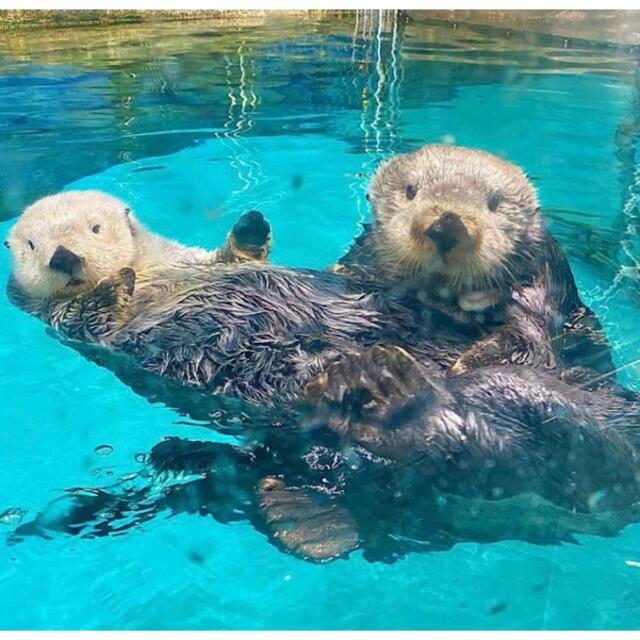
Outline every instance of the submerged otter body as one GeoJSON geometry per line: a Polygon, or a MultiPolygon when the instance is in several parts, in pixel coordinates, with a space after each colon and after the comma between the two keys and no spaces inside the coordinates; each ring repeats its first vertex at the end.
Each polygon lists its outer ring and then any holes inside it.
{"type": "Polygon", "coordinates": [[[17,537],[54,530],[91,536],[119,533],[167,510],[209,515],[223,522],[249,520],[280,548],[308,560],[326,562],[361,547],[369,559],[392,560],[410,551],[447,549],[457,542],[519,539],[546,544],[571,539],[574,533],[611,535],[640,517],[639,455],[637,451],[640,404],[607,391],[587,392],[559,382],[554,376],[519,366],[490,367],[449,378],[415,361],[403,351],[375,348],[330,366],[325,380],[310,388],[302,406],[303,424],[316,423],[311,430],[291,428],[268,431],[262,440],[240,447],[214,442],[194,442],[172,438],[156,445],[150,455],[151,476],[173,474],[188,480],[172,483],[160,494],[151,485],[136,492],[123,491],[118,485],[103,490],[79,491],[63,498],[65,509],[56,501],[32,522],[18,529],[17,537]],[[362,374],[354,385],[353,366],[362,374]]]}
{"type": "Polygon", "coordinates": [[[549,368],[580,365],[602,373],[614,370],[609,345],[593,312],[581,301],[571,269],[559,246],[543,225],[536,193],[520,169],[488,153],[460,147],[428,145],[416,151],[384,162],[368,189],[374,219],[336,267],[346,277],[388,288],[409,304],[423,308],[427,324],[435,308],[461,326],[474,327],[483,335],[464,353],[453,368],[456,373],[478,366],[503,363],[522,363],[549,368]]]}

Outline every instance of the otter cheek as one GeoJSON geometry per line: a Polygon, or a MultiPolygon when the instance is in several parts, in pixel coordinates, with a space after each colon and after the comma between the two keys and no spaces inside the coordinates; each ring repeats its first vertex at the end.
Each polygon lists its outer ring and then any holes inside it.
{"type": "Polygon", "coordinates": [[[501,230],[496,228],[488,230],[481,235],[481,240],[478,244],[476,251],[476,260],[478,268],[485,273],[490,273],[508,262],[513,252],[513,243],[510,237],[501,230]]]}
{"type": "Polygon", "coordinates": [[[477,220],[472,219],[463,221],[466,233],[462,234],[458,242],[458,247],[467,252],[477,250],[482,244],[484,232],[486,231],[477,220]]]}

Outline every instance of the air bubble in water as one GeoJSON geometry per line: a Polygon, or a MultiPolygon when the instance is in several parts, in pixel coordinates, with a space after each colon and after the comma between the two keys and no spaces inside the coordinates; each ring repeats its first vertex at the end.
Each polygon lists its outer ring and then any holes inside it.
{"type": "Polygon", "coordinates": [[[113,452],[113,447],[105,444],[106,445],[101,445],[95,448],[95,453],[103,457],[105,457],[110,456],[113,452]]]}
{"type": "Polygon", "coordinates": [[[7,525],[15,525],[19,524],[26,513],[26,511],[20,508],[8,508],[0,514],[0,524],[7,525]]]}

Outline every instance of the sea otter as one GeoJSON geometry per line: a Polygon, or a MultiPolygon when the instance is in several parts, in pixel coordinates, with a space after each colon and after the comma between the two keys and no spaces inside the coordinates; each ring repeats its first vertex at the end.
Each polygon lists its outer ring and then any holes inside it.
{"type": "MultiPolygon", "coordinates": [[[[234,227],[232,248],[212,253],[179,245],[147,231],[118,199],[95,192],[72,192],[41,200],[25,211],[9,234],[8,244],[13,256],[13,270],[8,290],[13,302],[42,319],[80,349],[94,344],[113,354],[125,355],[143,371],[212,395],[229,397],[259,405],[273,406],[295,400],[304,384],[338,355],[361,345],[401,342],[413,353],[439,358],[456,352],[458,339],[454,334],[434,340],[416,330],[411,312],[335,274],[251,264],[223,264],[219,261],[235,255],[239,237],[251,236],[242,225],[259,228],[267,223],[251,214],[234,227]]],[[[267,243],[269,233],[257,234],[257,239],[267,243]]]]}
{"type": "MultiPolygon", "coordinates": [[[[558,244],[544,227],[536,192],[520,168],[486,152],[461,147],[432,144],[384,162],[371,182],[368,192],[373,214],[373,225],[366,225],[364,232],[334,268],[346,276],[392,289],[400,296],[413,297],[418,308],[424,310],[425,322],[433,324],[433,309],[440,309],[456,323],[484,333],[454,364],[451,371],[459,373],[477,366],[501,363],[524,363],[548,368],[580,365],[604,374],[613,370],[609,344],[594,313],[581,301],[571,269],[558,244]]],[[[439,313],[435,321],[443,322],[439,313]]]]}
{"type": "Polygon", "coordinates": [[[185,246],[148,231],[135,217],[128,206],[118,199],[103,192],[87,190],[65,192],[40,199],[25,210],[10,232],[5,244],[11,251],[13,260],[12,279],[14,289],[20,292],[24,300],[30,298],[35,302],[65,300],[92,289],[104,278],[115,275],[120,268],[127,267],[133,269],[142,277],[158,265],[263,262],[267,260],[271,242],[271,227],[259,212],[251,211],[241,217],[228,235],[224,246],[214,251],[185,246]]]}
{"type": "MultiPolygon", "coordinates": [[[[635,447],[621,430],[602,428],[606,421],[634,420],[634,408],[619,408],[617,396],[602,391],[604,410],[581,391],[573,395],[550,376],[536,387],[539,372],[517,373],[508,369],[482,369],[450,380],[428,362],[433,345],[412,328],[403,308],[394,309],[336,275],[272,267],[216,266],[190,259],[133,268],[128,261],[112,263],[94,289],[76,291],[84,279],[74,259],[66,280],[74,295],[56,286],[53,295],[45,295],[16,271],[12,288],[16,301],[26,298],[31,310],[72,339],[95,344],[136,361],[142,370],[214,394],[222,394],[266,405],[298,401],[304,384],[321,375],[307,390],[303,418],[313,427],[325,421],[321,443],[308,452],[300,450],[289,430],[269,432],[268,438],[288,435],[283,446],[266,446],[285,458],[284,468],[270,463],[250,468],[259,473],[259,511],[267,528],[290,550],[320,560],[345,552],[360,539],[356,505],[376,504],[370,500],[341,503],[340,494],[350,501],[371,488],[397,486],[392,495],[414,495],[402,487],[418,486],[430,509],[438,506],[439,492],[450,491],[461,500],[495,498],[494,489],[514,497],[531,488],[564,509],[617,508],[635,501],[635,447]],[[359,361],[359,349],[400,341],[404,346],[397,364],[367,377],[367,360],[359,361]],[[332,491],[308,485],[310,469],[323,473],[328,468],[337,473],[332,491]],[[595,473],[579,478],[589,456],[605,461],[595,473]],[[344,375],[344,356],[356,358],[359,376],[344,375]],[[281,479],[270,477],[280,469],[300,468],[304,469],[290,484],[290,470],[281,479]],[[369,473],[362,476],[355,471],[372,466],[384,480],[381,486],[369,473]],[[505,455],[497,465],[486,465],[489,452],[505,455]],[[372,393],[373,384],[385,392],[384,403],[372,393]],[[541,450],[550,455],[549,467],[540,463],[541,450]],[[332,534],[337,529],[345,536],[337,546],[332,534]],[[324,536],[323,545],[315,549],[312,537],[324,536]],[[491,408],[496,396],[509,401],[491,408]],[[478,398],[478,405],[466,404],[468,395],[478,398]],[[409,396],[401,390],[407,381],[411,382],[409,396]],[[576,455],[570,448],[577,433],[576,455]],[[557,426],[553,416],[562,416],[557,426]],[[450,465],[458,457],[463,463],[450,465]]],[[[45,268],[57,270],[58,238],[55,226],[45,237],[57,245],[45,268]]],[[[373,349],[371,359],[377,363],[381,351],[373,349]]],[[[21,268],[22,253],[13,255],[21,268]]],[[[12,234],[11,244],[22,235],[12,234]]]]}
{"type": "Polygon", "coordinates": [[[392,560],[412,550],[432,551],[449,548],[457,542],[520,539],[543,544],[572,539],[574,533],[612,534],[640,517],[640,456],[637,449],[640,433],[640,403],[607,390],[591,392],[560,382],[552,374],[515,364],[482,368],[453,377],[417,361],[401,348],[373,347],[335,362],[307,390],[299,406],[300,422],[267,432],[243,446],[172,438],[155,445],[150,455],[150,469],[142,471],[150,484],[132,492],[118,486],[69,492],[16,532],[14,540],[29,534],[50,535],[53,530],[92,537],[122,532],[164,511],[200,513],[227,522],[248,519],[282,549],[304,559],[323,563],[362,547],[368,559],[392,560]],[[175,474],[187,480],[171,482],[160,493],[155,485],[157,475],[175,474]]]}

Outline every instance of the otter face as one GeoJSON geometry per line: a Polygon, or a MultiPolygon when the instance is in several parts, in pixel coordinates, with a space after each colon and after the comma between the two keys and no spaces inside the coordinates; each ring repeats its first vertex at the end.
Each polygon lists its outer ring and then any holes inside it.
{"type": "Polygon", "coordinates": [[[511,263],[519,248],[539,222],[538,212],[539,206],[535,191],[522,171],[513,165],[485,152],[458,147],[439,145],[427,145],[416,152],[396,157],[383,164],[372,181],[369,194],[383,257],[393,272],[412,278],[439,281],[456,293],[498,286],[511,269],[511,263]]]}
{"type": "Polygon", "coordinates": [[[70,297],[93,287],[103,278],[114,275],[122,268],[132,266],[135,258],[135,247],[129,211],[124,202],[99,191],[70,191],[41,199],[26,209],[11,230],[5,244],[10,248],[13,261],[13,275],[15,282],[26,295],[42,299],[70,297]]]}

